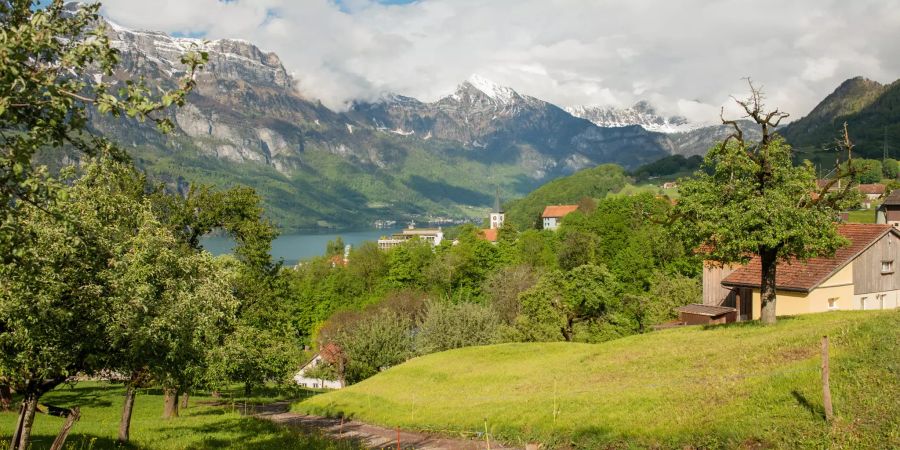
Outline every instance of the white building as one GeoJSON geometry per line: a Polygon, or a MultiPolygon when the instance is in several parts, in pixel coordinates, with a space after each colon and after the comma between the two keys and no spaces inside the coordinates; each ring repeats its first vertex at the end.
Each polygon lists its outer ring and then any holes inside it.
{"type": "Polygon", "coordinates": [[[441,228],[431,229],[416,229],[414,223],[410,223],[409,228],[403,230],[399,233],[394,234],[389,237],[383,237],[377,241],[380,249],[386,250],[401,244],[413,238],[419,238],[429,243],[433,246],[439,246],[444,239],[444,234],[441,228]]]}
{"type": "Polygon", "coordinates": [[[314,355],[312,359],[300,368],[293,378],[296,384],[303,387],[315,388],[338,389],[343,387],[341,381],[337,380],[332,380],[317,378],[311,378],[306,375],[307,372],[316,367],[326,362],[326,360],[321,351],[314,355]]]}
{"type": "Polygon", "coordinates": [[[542,214],[543,224],[543,229],[556,230],[560,225],[562,218],[578,209],[578,205],[552,205],[550,206],[546,206],[542,214]]]}

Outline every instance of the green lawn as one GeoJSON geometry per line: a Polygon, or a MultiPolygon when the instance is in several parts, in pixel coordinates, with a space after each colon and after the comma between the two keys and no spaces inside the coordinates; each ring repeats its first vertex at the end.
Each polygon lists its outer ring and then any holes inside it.
{"type": "Polygon", "coordinates": [[[853,223],[875,223],[876,216],[875,209],[869,210],[854,210],[848,212],[848,222],[853,223]]]}
{"type": "MultiPolygon", "coordinates": [[[[360,448],[348,441],[334,442],[314,433],[303,433],[285,428],[266,421],[241,416],[238,409],[242,398],[234,410],[231,405],[211,406],[211,402],[228,402],[229,398],[192,397],[188,408],[182,411],[180,417],[172,420],[161,420],[163,404],[162,396],[158,389],[143,390],[136,399],[131,428],[131,445],[124,448],[147,449],[211,449],[215,448],[254,449],[350,450],[360,448]]],[[[83,382],[73,386],[60,387],[43,397],[41,403],[59,406],[81,406],[82,418],[75,426],[67,441],[66,448],[79,450],[123,448],[116,443],[124,390],[122,386],[101,382],[83,382]]],[[[49,447],[64,422],[61,418],[38,414],[35,420],[33,449],[44,449],[49,447]]],[[[15,413],[0,413],[0,446],[7,448],[16,419],[15,413]]],[[[249,402],[267,402],[279,399],[279,395],[264,391],[262,396],[251,398],[249,402]]]]}
{"type": "Polygon", "coordinates": [[[419,357],[346,389],[317,396],[295,404],[293,410],[320,414],[343,415],[388,426],[441,431],[450,434],[474,434],[487,425],[494,436],[511,442],[539,441],[553,447],[596,448],[900,448],[900,311],[836,312],[781,319],[773,328],[747,323],[707,328],[689,327],[629,337],[601,344],[559,343],[520,343],[468,348],[419,357]],[[837,418],[834,427],[824,424],[820,368],[820,338],[826,334],[832,338],[832,387],[837,418]]]}

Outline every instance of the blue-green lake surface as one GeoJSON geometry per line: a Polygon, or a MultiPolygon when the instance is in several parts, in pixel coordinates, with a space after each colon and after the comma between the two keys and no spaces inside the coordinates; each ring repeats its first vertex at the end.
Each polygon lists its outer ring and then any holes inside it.
{"type": "MultiPolygon", "coordinates": [[[[272,244],[272,256],[275,261],[283,259],[285,264],[293,265],[302,260],[324,255],[327,242],[340,236],[345,244],[349,244],[355,247],[365,241],[377,241],[380,237],[399,232],[400,228],[390,228],[388,229],[373,229],[357,231],[333,232],[298,234],[285,234],[278,237],[272,244]]],[[[204,248],[215,255],[231,253],[235,244],[234,240],[226,236],[205,236],[201,242],[204,248]]]]}

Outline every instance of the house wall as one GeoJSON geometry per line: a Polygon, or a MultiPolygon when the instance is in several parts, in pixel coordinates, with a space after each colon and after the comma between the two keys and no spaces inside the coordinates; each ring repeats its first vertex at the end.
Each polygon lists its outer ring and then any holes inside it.
{"type": "Polygon", "coordinates": [[[854,295],[883,293],[900,289],[900,239],[893,233],[888,233],[856,258],[853,262],[853,271],[854,295]],[[892,273],[882,274],[882,261],[893,261],[894,269],[892,273]]]}
{"type": "MultiPolygon", "coordinates": [[[[853,282],[853,264],[849,264],[809,293],[788,291],[776,291],[776,316],[804,314],[829,311],[829,299],[835,299],[836,309],[845,310],[858,309],[858,301],[855,300],[853,282]]],[[[761,315],[761,298],[759,289],[753,289],[753,308],[752,319],[759,319],[761,315]]]]}
{"type": "Polygon", "coordinates": [[[293,379],[297,385],[305,387],[316,388],[339,389],[343,387],[339,380],[329,380],[305,377],[306,370],[313,368],[320,364],[323,360],[322,355],[316,355],[313,359],[299,370],[293,378],[293,379]]]}
{"type": "Polygon", "coordinates": [[[543,228],[545,229],[554,230],[558,228],[559,222],[558,218],[552,217],[548,217],[543,219],[543,228]]]}
{"type": "Polygon", "coordinates": [[[737,267],[731,265],[721,266],[715,266],[711,263],[704,262],[703,267],[702,281],[703,295],[703,304],[720,306],[727,303],[728,297],[733,294],[733,289],[722,286],[721,281],[737,269],[737,267]]]}

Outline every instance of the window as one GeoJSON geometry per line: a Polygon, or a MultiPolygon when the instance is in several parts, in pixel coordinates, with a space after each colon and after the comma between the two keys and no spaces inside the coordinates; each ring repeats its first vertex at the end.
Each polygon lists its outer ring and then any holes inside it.
{"type": "Polygon", "coordinates": [[[839,309],[838,306],[838,298],[829,298],[828,301],[828,309],[831,310],[835,310],[839,309]]]}
{"type": "Polygon", "coordinates": [[[893,273],[893,260],[889,260],[891,261],[882,261],[881,273],[884,274],[888,274],[893,273]]]}

